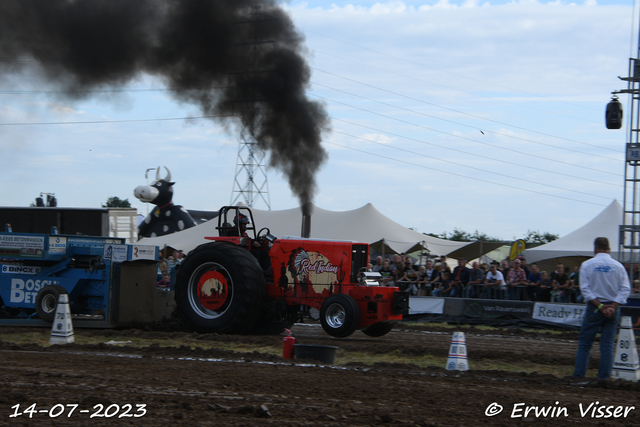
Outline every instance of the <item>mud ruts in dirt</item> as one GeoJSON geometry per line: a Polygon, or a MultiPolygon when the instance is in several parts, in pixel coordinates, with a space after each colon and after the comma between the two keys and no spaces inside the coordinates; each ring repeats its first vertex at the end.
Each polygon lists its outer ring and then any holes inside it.
{"type": "MultiPolygon", "coordinates": [[[[630,409],[626,417],[592,417],[590,411],[583,417],[580,410],[591,404],[630,408],[638,402],[640,385],[625,381],[578,380],[534,373],[513,373],[502,371],[449,371],[437,366],[423,368],[411,364],[377,363],[371,366],[356,361],[345,365],[322,366],[310,361],[287,361],[278,356],[255,352],[242,354],[220,349],[204,350],[184,346],[167,348],[155,344],[142,348],[105,344],[82,345],[74,344],[46,347],[1,342],[0,346],[3,362],[0,366],[0,425],[53,425],[86,426],[97,425],[175,426],[180,425],[267,426],[450,426],[473,425],[514,426],[524,421],[548,425],[640,425],[640,409],[630,409]],[[46,412],[15,416],[17,404],[22,412],[34,403],[39,410],[66,410],[54,419],[46,412]],[[97,408],[110,409],[115,415],[89,418],[97,408]],[[145,416],[134,417],[136,408],[144,404],[145,416]],[[77,404],[77,409],[69,417],[67,408],[77,404]],[[125,415],[125,405],[131,405],[132,411],[125,415]],[[487,416],[499,408],[503,410],[495,416],[487,416]]],[[[578,334],[538,334],[505,330],[483,331],[465,328],[469,357],[504,362],[518,358],[544,364],[573,365],[578,334]]],[[[319,327],[296,325],[293,329],[298,342],[335,345],[343,351],[377,354],[397,353],[419,356],[425,354],[446,356],[451,339],[452,329],[402,327],[381,338],[372,339],[359,332],[345,339],[335,339],[325,335],[319,327]]],[[[131,338],[187,340],[194,343],[210,341],[280,349],[282,336],[241,336],[191,333],[187,331],[137,330],[75,330],[77,336],[104,337],[104,341],[125,341],[131,338]]],[[[591,361],[597,365],[597,350],[591,361]]],[[[12,332],[5,327],[0,332],[12,332]]]]}

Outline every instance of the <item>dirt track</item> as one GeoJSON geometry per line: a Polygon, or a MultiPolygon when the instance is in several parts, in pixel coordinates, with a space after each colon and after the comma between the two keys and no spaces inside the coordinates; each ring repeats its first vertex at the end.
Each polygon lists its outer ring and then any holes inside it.
{"type": "MultiPolygon", "coordinates": [[[[622,381],[575,380],[547,375],[472,370],[466,372],[448,371],[441,367],[420,368],[409,364],[378,363],[372,366],[356,363],[329,367],[301,361],[286,361],[278,356],[257,353],[241,354],[220,350],[194,350],[187,348],[162,348],[156,345],[145,348],[116,347],[106,344],[41,347],[36,345],[16,345],[4,342],[0,346],[3,362],[0,367],[1,404],[0,425],[116,425],[323,426],[341,425],[356,426],[447,426],[480,425],[513,426],[525,421],[549,425],[640,425],[639,384],[622,381]],[[591,411],[583,418],[579,410],[597,401],[601,405],[627,408],[627,417],[593,418],[591,411]],[[526,407],[550,410],[545,418],[531,410],[525,420],[526,407]],[[496,404],[504,408],[497,416],[486,416],[496,404]],[[37,412],[30,419],[26,409],[35,402],[37,412]],[[68,417],[74,403],[78,405],[68,417]]],[[[469,359],[502,362],[525,360],[543,364],[572,366],[574,358],[577,334],[567,333],[550,337],[516,331],[489,332],[470,329],[466,335],[469,359]]],[[[369,338],[359,332],[348,338],[339,340],[327,336],[319,327],[297,325],[293,328],[299,343],[337,345],[341,352],[446,356],[451,342],[451,330],[395,330],[383,338],[369,338]]],[[[99,334],[107,339],[123,340],[128,337],[175,338],[248,344],[259,347],[281,349],[281,336],[238,336],[198,335],[185,332],[76,330],[76,337],[99,334]]],[[[592,359],[592,367],[597,365],[597,350],[592,359]]]]}

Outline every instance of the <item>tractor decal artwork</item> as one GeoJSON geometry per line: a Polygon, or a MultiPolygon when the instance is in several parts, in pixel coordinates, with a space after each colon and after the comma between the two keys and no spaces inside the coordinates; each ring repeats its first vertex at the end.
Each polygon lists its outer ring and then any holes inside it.
{"type": "Polygon", "coordinates": [[[290,264],[293,259],[293,266],[290,265],[290,269],[294,274],[296,281],[304,282],[308,275],[304,273],[300,267],[303,261],[309,262],[309,256],[306,251],[302,247],[292,251],[292,254],[290,258],[290,264]]]}
{"type": "Polygon", "coordinates": [[[318,261],[312,264],[309,258],[304,258],[306,259],[301,260],[298,267],[302,273],[306,276],[311,272],[319,274],[327,272],[333,273],[337,275],[338,271],[338,267],[333,265],[329,262],[325,263],[318,261]]]}
{"type": "Polygon", "coordinates": [[[330,285],[337,283],[340,275],[340,267],[332,264],[323,254],[316,252],[308,252],[300,247],[291,251],[289,258],[289,262],[286,271],[286,276],[289,288],[293,288],[295,285],[300,284],[302,293],[309,293],[309,285],[313,284],[316,292],[320,292],[324,289],[329,289],[330,285]]]}
{"type": "Polygon", "coordinates": [[[227,281],[221,273],[217,271],[211,271],[204,274],[200,279],[198,283],[198,298],[203,307],[210,310],[217,310],[225,304],[228,294],[228,288],[227,281]]]}

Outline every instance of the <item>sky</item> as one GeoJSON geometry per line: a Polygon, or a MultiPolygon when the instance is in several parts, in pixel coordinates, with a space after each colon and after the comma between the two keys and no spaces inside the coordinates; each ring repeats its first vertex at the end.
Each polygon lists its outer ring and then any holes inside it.
{"type": "MultiPolygon", "coordinates": [[[[318,172],[314,205],[327,210],[353,210],[370,203],[392,220],[422,233],[452,233],[455,228],[506,240],[522,238],[530,231],[548,232],[563,236],[582,226],[616,199],[622,203],[624,184],[624,153],[627,117],[621,130],[606,130],[603,114],[612,92],[627,87],[617,76],[627,76],[629,58],[638,55],[637,9],[631,1],[439,1],[293,1],[282,3],[305,40],[311,75],[307,96],[326,105],[331,127],[321,141],[329,157],[318,172]]],[[[231,202],[240,138],[235,128],[205,119],[188,119],[202,115],[195,106],[175,101],[161,83],[150,76],[141,76],[117,93],[74,102],[57,97],[35,74],[0,76],[0,163],[4,177],[0,206],[29,206],[42,193],[55,193],[59,206],[97,208],[112,196],[127,199],[144,215],[150,207],[134,198],[133,189],[154,179],[157,166],[170,169],[174,186],[174,203],[196,210],[216,210],[231,202]]],[[[268,201],[272,211],[300,206],[280,171],[268,168],[268,201]]],[[[627,112],[629,107],[627,95],[619,96],[627,112]]],[[[253,207],[267,210],[267,205],[259,199],[253,207]]]]}

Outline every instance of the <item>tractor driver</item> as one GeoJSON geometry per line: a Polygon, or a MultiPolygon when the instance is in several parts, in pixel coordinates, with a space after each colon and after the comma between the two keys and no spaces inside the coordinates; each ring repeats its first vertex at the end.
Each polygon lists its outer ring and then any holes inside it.
{"type": "Polygon", "coordinates": [[[246,231],[247,226],[250,222],[247,216],[241,213],[239,213],[233,220],[235,228],[238,229],[239,226],[240,236],[243,237],[248,237],[248,235],[246,231]]]}
{"type": "Polygon", "coordinates": [[[239,228],[241,239],[240,245],[250,248],[251,252],[258,261],[265,272],[267,272],[271,270],[269,254],[269,243],[265,240],[262,245],[258,240],[252,240],[246,231],[247,226],[250,222],[249,218],[246,215],[239,213],[234,219],[234,224],[236,228],[239,228]]]}
{"type": "Polygon", "coordinates": [[[248,239],[250,242],[242,240],[240,244],[248,246],[251,241],[251,246],[255,248],[259,248],[262,246],[260,242],[256,240],[252,240],[249,236],[247,232],[247,227],[250,222],[249,218],[245,215],[241,213],[237,213],[239,214],[234,218],[234,225],[237,229],[239,226],[240,237],[248,239]]]}

